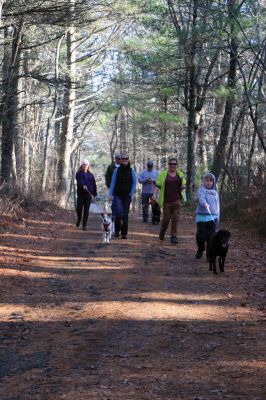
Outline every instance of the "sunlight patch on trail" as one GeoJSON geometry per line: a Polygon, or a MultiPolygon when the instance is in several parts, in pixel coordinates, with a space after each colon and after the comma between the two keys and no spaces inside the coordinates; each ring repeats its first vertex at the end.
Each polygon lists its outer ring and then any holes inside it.
{"type": "Polygon", "coordinates": [[[250,309],[236,306],[226,306],[194,304],[176,304],[164,302],[150,302],[110,301],[93,301],[91,302],[69,302],[59,306],[54,306],[40,305],[38,308],[34,307],[19,307],[15,304],[2,304],[0,315],[0,320],[8,321],[10,313],[17,312],[23,312],[23,320],[28,321],[52,321],[96,319],[119,320],[149,321],[152,320],[168,320],[185,321],[187,320],[230,321],[238,319],[239,315],[243,318],[249,319],[250,309]]]}

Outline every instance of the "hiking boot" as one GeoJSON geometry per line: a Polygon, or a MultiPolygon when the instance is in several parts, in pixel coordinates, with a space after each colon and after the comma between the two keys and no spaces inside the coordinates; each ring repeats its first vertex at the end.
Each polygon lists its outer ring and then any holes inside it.
{"type": "Polygon", "coordinates": [[[195,259],[199,259],[202,258],[203,254],[203,251],[198,250],[195,257],[197,258],[195,259]]]}
{"type": "Polygon", "coordinates": [[[170,241],[172,244],[178,244],[177,237],[173,235],[172,234],[170,241]]]}

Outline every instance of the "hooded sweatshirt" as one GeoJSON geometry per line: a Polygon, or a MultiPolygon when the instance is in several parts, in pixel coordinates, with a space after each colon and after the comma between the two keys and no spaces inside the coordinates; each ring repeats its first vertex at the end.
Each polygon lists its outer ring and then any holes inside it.
{"type": "Polygon", "coordinates": [[[198,205],[196,211],[197,216],[196,217],[196,222],[207,222],[215,219],[219,220],[220,216],[220,210],[219,197],[218,193],[216,189],[216,179],[214,175],[209,173],[204,176],[203,185],[199,188],[198,193],[198,205]],[[205,179],[207,176],[211,176],[213,180],[213,187],[209,190],[205,185],[205,179]],[[208,209],[203,205],[208,203],[208,209]]]}

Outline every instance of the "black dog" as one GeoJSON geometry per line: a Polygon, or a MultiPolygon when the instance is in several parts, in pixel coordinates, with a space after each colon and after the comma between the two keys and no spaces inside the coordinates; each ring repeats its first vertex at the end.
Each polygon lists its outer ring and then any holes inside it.
{"type": "Polygon", "coordinates": [[[152,224],[154,224],[155,225],[160,223],[160,219],[161,211],[159,204],[155,201],[153,201],[151,205],[152,209],[152,224]]]}
{"type": "Polygon", "coordinates": [[[213,273],[217,274],[216,267],[216,256],[219,256],[219,266],[220,272],[224,272],[224,265],[227,253],[229,248],[230,232],[227,230],[220,230],[214,234],[210,239],[209,244],[209,270],[212,271],[213,269],[213,273]]]}

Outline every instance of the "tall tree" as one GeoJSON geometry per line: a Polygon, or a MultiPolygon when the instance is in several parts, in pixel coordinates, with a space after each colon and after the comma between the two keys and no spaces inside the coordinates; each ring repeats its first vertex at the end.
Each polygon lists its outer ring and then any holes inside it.
{"type": "Polygon", "coordinates": [[[223,119],[222,124],[220,136],[216,149],[212,167],[212,171],[218,180],[222,168],[224,167],[225,158],[227,141],[230,129],[234,103],[235,101],[235,93],[237,78],[237,68],[238,46],[238,42],[236,30],[236,19],[239,12],[239,6],[236,0],[228,0],[228,17],[230,29],[229,36],[229,43],[230,55],[228,76],[227,91],[228,94],[226,100],[223,119]]]}
{"type": "Polygon", "coordinates": [[[24,23],[23,19],[20,19],[17,25],[5,27],[5,35],[4,50],[2,76],[3,74],[3,90],[1,110],[2,118],[2,136],[1,159],[1,181],[5,183],[8,192],[12,187],[12,169],[13,161],[14,141],[18,134],[18,110],[19,106],[18,87],[19,78],[20,58],[24,23]]]}

